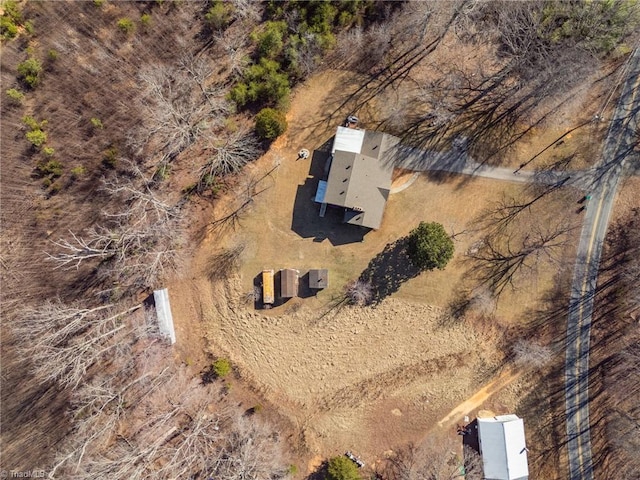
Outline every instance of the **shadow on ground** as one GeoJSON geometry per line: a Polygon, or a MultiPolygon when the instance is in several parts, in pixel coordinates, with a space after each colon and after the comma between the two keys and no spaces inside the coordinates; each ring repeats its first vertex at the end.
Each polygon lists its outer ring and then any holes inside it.
{"type": "Polygon", "coordinates": [[[294,203],[291,229],[302,238],[313,238],[314,242],[321,242],[328,239],[333,246],[364,241],[364,236],[371,230],[358,226],[345,224],[342,222],[344,214],[344,208],[328,207],[324,217],[319,216],[320,205],[314,201],[319,181],[327,176],[329,167],[330,147],[333,141],[333,137],[319,149],[314,151],[311,160],[310,169],[304,184],[298,186],[294,203]]]}
{"type": "Polygon", "coordinates": [[[384,250],[374,257],[360,276],[360,280],[370,283],[373,287],[373,296],[372,301],[376,303],[381,301],[398,290],[403,283],[412,278],[416,277],[421,273],[420,269],[413,265],[407,253],[409,239],[405,237],[384,246],[384,250]]]}

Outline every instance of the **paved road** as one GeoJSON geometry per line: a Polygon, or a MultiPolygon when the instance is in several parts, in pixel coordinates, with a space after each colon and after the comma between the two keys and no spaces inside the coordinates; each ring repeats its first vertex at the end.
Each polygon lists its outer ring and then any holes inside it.
{"type": "Polygon", "coordinates": [[[570,480],[588,480],[594,478],[590,438],[589,405],[589,363],[590,329],[601,253],[611,212],[619,182],[637,137],[637,129],[640,106],[640,48],[636,48],[628,63],[626,77],[618,104],[614,113],[604,147],[602,160],[591,172],[593,179],[589,192],[592,198],[588,206],[581,235],[574,274],[567,326],[565,378],[566,426],[568,446],[570,480]]]}

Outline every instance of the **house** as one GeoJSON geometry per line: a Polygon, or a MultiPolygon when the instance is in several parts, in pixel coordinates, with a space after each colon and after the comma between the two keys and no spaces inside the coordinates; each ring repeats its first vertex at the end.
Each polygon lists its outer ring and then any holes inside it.
{"type": "Polygon", "coordinates": [[[297,296],[298,292],[299,274],[298,270],[292,269],[284,269],[280,271],[281,279],[281,298],[292,298],[297,296]]]}
{"type": "Polygon", "coordinates": [[[169,339],[171,344],[176,344],[176,336],[173,323],[171,308],[169,300],[168,289],[164,287],[164,289],[154,291],[154,300],[159,328],[160,332],[169,339]]]}
{"type": "Polygon", "coordinates": [[[489,480],[525,480],[529,477],[526,446],[523,420],[516,415],[511,414],[486,418],[478,418],[478,436],[483,465],[484,479],[489,480]]]}
{"type": "Polygon", "coordinates": [[[327,288],[328,284],[328,269],[310,269],[309,272],[309,288],[314,289],[322,289],[327,288]]]}
{"type": "Polygon", "coordinates": [[[344,222],[373,229],[379,228],[382,221],[384,210],[391,188],[393,169],[393,163],[387,154],[391,147],[397,144],[398,138],[381,132],[369,131],[339,126],[337,130],[332,149],[331,162],[327,180],[320,181],[315,199],[321,206],[322,217],[327,205],[345,207],[344,222]]]}

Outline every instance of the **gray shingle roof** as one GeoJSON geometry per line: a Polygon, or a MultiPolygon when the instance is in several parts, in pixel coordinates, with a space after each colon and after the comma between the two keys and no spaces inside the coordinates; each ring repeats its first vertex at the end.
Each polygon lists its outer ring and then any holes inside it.
{"type": "MultiPolygon", "coordinates": [[[[344,222],[376,229],[380,226],[391,186],[393,166],[385,154],[394,142],[395,137],[379,132],[365,131],[360,150],[358,153],[335,150],[327,182],[327,189],[324,198],[325,203],[344,207],[348,209],[345,215],[344,222]]],[[[336,137],[344,132],[339,128],[336,137]]]]}

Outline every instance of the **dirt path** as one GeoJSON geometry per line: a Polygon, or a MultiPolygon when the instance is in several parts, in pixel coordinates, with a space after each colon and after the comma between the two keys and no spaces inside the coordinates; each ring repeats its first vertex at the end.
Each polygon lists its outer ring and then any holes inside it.
{"type": "Polygon", "coordinates": [[[460,418],[468,414],[472,411],[479,408],[490,396],[510,384],[520,376],[521,372],[513,370],[509,368],[504,371],[495,379],[480,389],[472,396],[457,406],[446,416],[438,422],[438,427],[444,427],[460,421],[460,418]]]}

